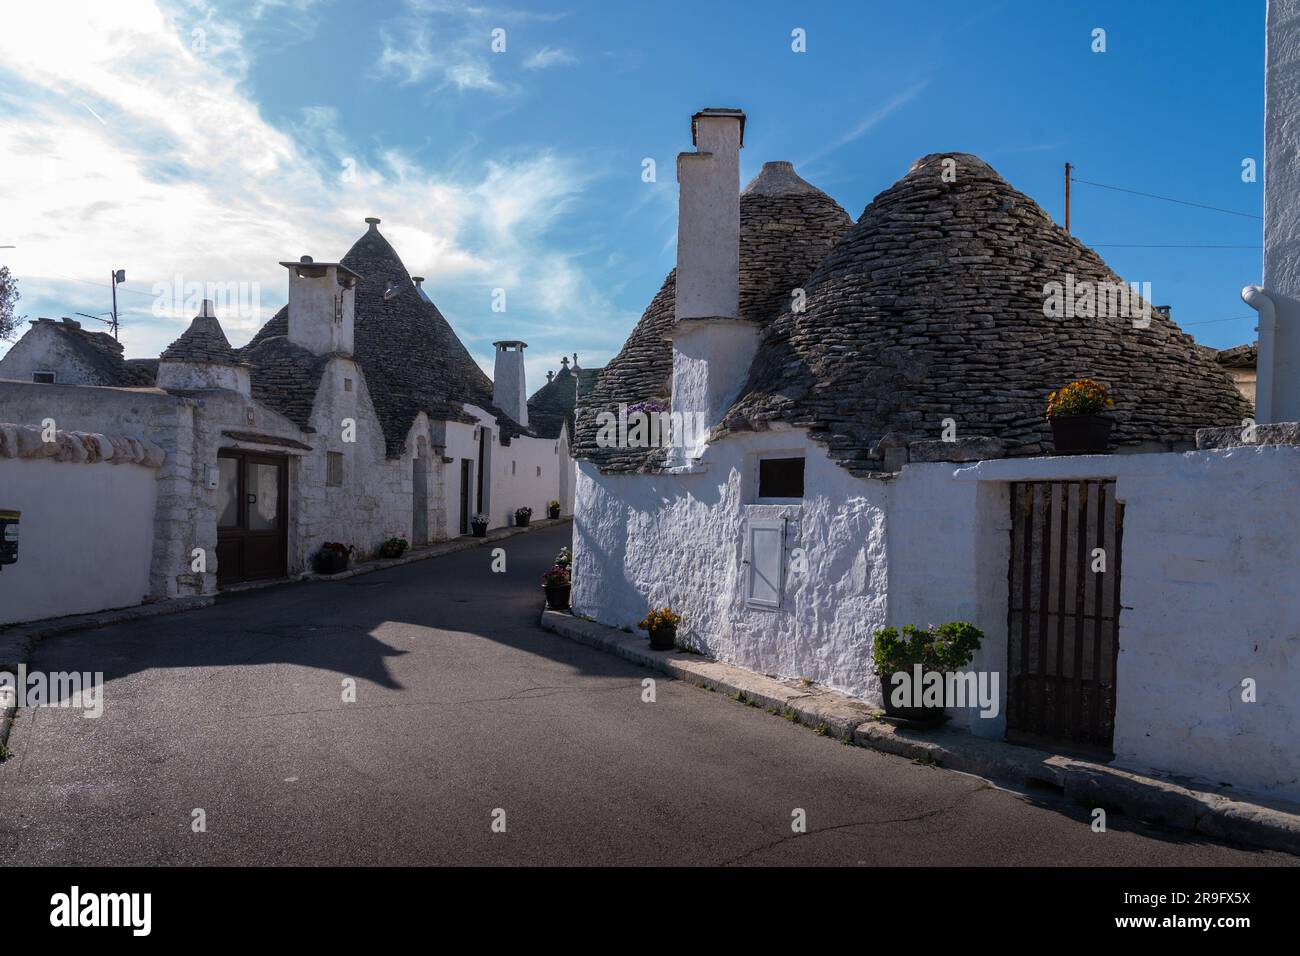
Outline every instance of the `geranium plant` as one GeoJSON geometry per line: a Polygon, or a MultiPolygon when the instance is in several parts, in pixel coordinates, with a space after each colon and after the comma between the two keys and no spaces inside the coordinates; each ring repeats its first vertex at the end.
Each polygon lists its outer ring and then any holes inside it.
{"type": "Polygon", "coordinates": [[[550,587],[571,585],[571,573],[568,567],[557,564],[542,575],[542,580],[544,587],[550,587]]]}
{"type": "Polygon", "coordinates": [[[1100,414],[1114,406],[1114,402],[1105,387],[1090,378],[1083,378],[1050,393],[1047,401],[1046,414],[1049,419],[1061,417],[1074,417],[1100,414]]]}
{"type": "Polygon", "coordinates": [[[514,514],[517,521],[525,521],[531,518],[533,512],[532,511],[531,507],[521,507],[515,510],[514,514]]]}

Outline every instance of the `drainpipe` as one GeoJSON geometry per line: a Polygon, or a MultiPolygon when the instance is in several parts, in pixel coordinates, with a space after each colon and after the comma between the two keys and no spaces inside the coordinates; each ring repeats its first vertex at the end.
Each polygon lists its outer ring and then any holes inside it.
{"type": "Polygon", "coordinates": [[[1274,301],[1262,287],[1253,285],[1244,288],[1241,294],[1243,301],[1258,313],[1259,320],[1257,328],[1259,335],[1256,392],[1256,422],[1269,424],[1272,420],[1272,410],[1276,314],[1274,301]]]}

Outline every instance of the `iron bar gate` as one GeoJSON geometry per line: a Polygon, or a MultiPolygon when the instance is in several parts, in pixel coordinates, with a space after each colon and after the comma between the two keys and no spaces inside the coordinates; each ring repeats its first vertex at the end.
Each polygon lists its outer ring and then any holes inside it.
{"type": "Polygon", "coordinates": [[[1123,518],[1123,504],[1115,500],[1114,480],[1013,482],[1011,495],[1012,531],[1009,588],[1008,735],[1111,748],[1114,726],[1123,518]]]}

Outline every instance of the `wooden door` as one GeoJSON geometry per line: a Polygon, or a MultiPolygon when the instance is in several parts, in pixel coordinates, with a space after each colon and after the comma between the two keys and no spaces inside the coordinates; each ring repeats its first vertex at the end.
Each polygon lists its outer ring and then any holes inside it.
{"type": "Polygon", "coordinates": [[[288,500],[287,460],[281,456],[229,450],[219,452],[218,515],[218,581],[222,584],[287,576],[287,522],[288,500]]]}

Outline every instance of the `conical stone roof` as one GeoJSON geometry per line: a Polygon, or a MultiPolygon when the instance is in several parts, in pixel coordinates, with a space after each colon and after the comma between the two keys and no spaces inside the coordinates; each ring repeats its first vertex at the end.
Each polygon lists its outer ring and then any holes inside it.
{"type": "Polygon", "coordinates": [[[1129,316],[1056,318],[1044,314],[1045,288],[1052,282],[1123,283],[1098,255],[1055,225],[1038,205],[1006,183],[988,164],[968,153],[926,155],[875,200],[806,282],[806,310],[798,314],[787,308],[765,328],[745,389],[724,420],[722,432],[764,428],[776,420],[807,428],[844,465],[862,473],[880,468],[872,446],[891,431],[908,440],[941,438],[945,418],[955,419],[958,437],[998,437],[1012,454],[1034,455],[1050,448],[1050,430],[1043,411],[1048,392],[1076,379],[1089,376],[1105,384],[1115,397],[1115,442],[1192,444],[1197,427],[1237,423],[1251,411],[1224,373],[1173,322],[1152,310],[1148,328],[1136,328],[1129,316]],[[944,159],[956,160],[956,182],[943,182],[944,159]]]}
{"type": "MultiPolygon", "coordinates": [[[[789,162],[769,162],[740,194],[740,318],[764,323],[790,302],[790,293],[808,277],[853,222],[847,213],[830,197],[798,176],[789,162]]],[[[629,336],[619,354],[604,367],[588,392],[584,387],[577,420],[576,456],[596,460],[604,471],[634,471],[645,467],[653,456],[640,449],[603,449],[596,447],[597,415],[604,410],[617,411],[618,403],[669,402],[673,359],[669,334],[675,318],[675,270],[670,273],[629,336]]]]}
{"type": "Polygon", "coordinates": [[[231,365],[238,364],[238,357],[230,345],[216,316],[200,314],[193,319],[187,330],[161,353],[160,361],[200,363],[231,365]]]}
{"type": "MultiPolygon", "coordinates": [[[[472,421],[459,406],[469,402],[496,416],[507,444],[512,436],[529,433],[492,404],[492,382],[471,356],[434,303],[416,287],[396,251],[378,230],[376,219],[340,262],[361,277],[356,287],[353,356],[365,374],[366,385],[384,431],[387,457],[400,457],[412,421],[421,410],[435,419],[472,421]]],[[[274,358],[279,377],[289,381],[289,366],[308,364],[287,362],[296,354],[282,346],[269,350],[264,346],[288,334],[287,308],[282,308],[253,338],[242,351],[254,365],[259,354],[274,358]]],[[[296,373],[290,378],[301,385],[294,400],[299,406],[307,389],[305,375],[296,373]]],[[[311,368],[303,374],[319,379],[319,371],[311,368]]],[[[255,392],[259,373],[253,372],[255,392]]]]}

